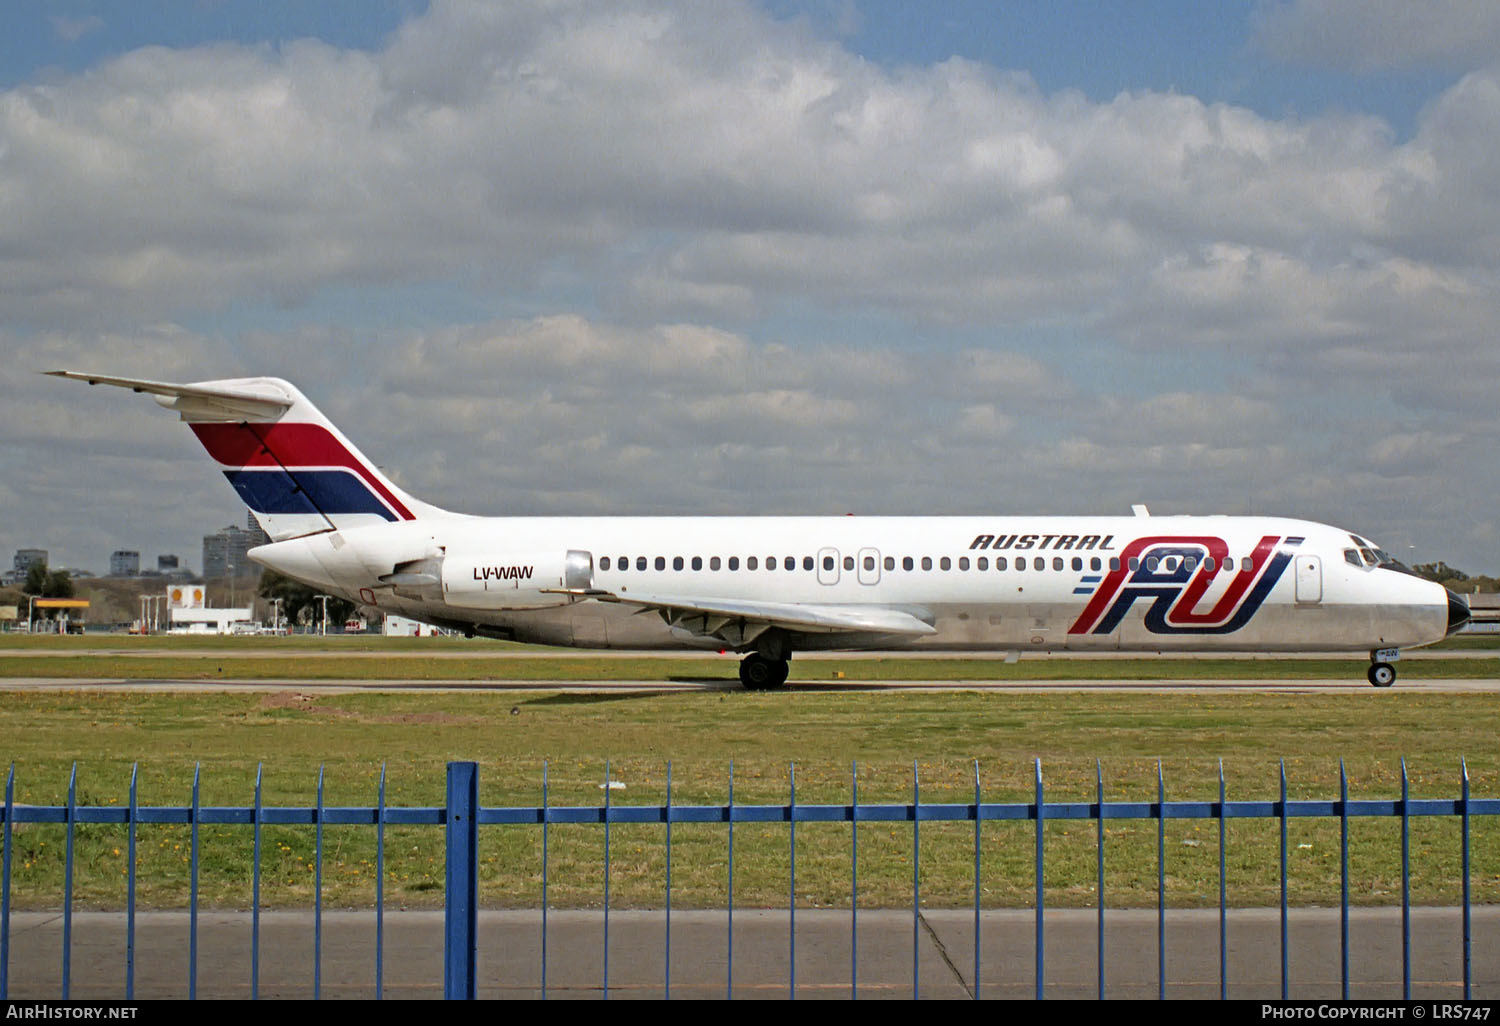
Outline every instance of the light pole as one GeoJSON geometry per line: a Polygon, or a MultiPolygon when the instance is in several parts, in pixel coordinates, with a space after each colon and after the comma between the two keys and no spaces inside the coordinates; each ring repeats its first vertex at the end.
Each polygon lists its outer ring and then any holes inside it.
{"type": "Polygon", "coordinates": [[[274,597],[269,600],[273,608],[273,632],[279,634],[280,620],[280,605],[283,600],[281,597],[274,597]]]}
{"type": "Polygon", "coordinates": [[[315,597],[322,602],[322,611],[321,632],[322,636],[326,636],[327,630],[327,602],[331,596],[322,594],[315,597]]]}

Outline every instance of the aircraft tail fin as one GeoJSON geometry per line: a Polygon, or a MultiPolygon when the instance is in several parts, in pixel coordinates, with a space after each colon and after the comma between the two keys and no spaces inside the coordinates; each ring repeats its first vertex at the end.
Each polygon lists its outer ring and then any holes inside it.
{"type": "Polygon", "coordinates": [[[98,384],[108,384],[154,395],[159,404],[180,414],[273,541],[385,522],[421,519],[444,515],[444,511],[416,500],[389,480],[294,385],[277,378],[242,378],[181,384],[53,370],[51,375],[98,384]]]}

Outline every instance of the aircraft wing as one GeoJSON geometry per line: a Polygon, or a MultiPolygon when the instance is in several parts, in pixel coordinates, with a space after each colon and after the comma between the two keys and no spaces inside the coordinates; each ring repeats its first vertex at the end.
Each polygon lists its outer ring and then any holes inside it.
{"type": "Polygon", "coordinates": [[[86,382],[91,385],[105,384],[155,395],[160,404],[194,420],[216,420],[235,421],[247,419],[265,420],[278,417],[293,405],[293,398],[243,387],[232,387],[209,382],[185,384],[97,375],[80,372],[58,370],[43,372],[49,375],[86,382]]]}
{"type": "Polygon", "coordinates": [[[674,596],[634,592],[622,593],[588,589],[568,592],[602,601],[641,606],[642,611],[655,610],[671,625],[707,637],[717,637],[732,645],[746,644],[767,629],[774,627],[806,633],[880,634],[919,637],[936,633],[936,628],[909,612],[886,606],[786,603],[674,596]]]}

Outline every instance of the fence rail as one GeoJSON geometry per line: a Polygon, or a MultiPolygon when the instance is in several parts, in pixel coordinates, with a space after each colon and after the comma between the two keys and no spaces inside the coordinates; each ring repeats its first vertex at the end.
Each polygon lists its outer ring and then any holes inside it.
{"type": "MultiPolygon", "coordinates": [[[[786,823],[788,832],[789,996],[796,997],[796,827],[803,823],[911,823],[912,997],[920,997],[921,823],[973,823],[973,997],[981,997],[982,823],[1010,821],[1034,822],[1035,997],[1043,998],[1046,984],[1045,823],[1059,821],[1095,822],[1098,997],[1106,996],[1105,822],[1137,820],[1156,822],[1157,994],[1165,998],[1168,981],[1166,934],[1166,821],[1207,819],[1218,823],[1218,928],[1219,997],[1229,996],[1226,822],[1245,819],[1273,820],[1279,824],[1280,995],[1289,997],[1288,822],[1306,818],[1338,819],[1340,826],[1340,997],[1350,998],[1350,819],[1399,819],[1401,827],[1402,993],[1409,1000],[1412,987],[1411,820],[1441,816],[1459,821],[1461,861],[1461,949],[1463,998],[1472,998],[1471,819],[1500,816],[1500,799],[1471,797],[1467,764],[1461,763],[1457,798],[1412,799],[1404,759],[1399,799],[1349,799],[1347,775],[1341,761],[1338,799],[1289,799],[1283,763],[1277,800],[1228,800],[1221,764],[1217,800],[1168,801],[1161,768],[1157,769],[1157,801],[1107,801],[1101,768],[1096,766],[1096,801],[1047,802],[1040,761],[1035,762],[1034,802],[986,802],[975,763],[973,802],[923,803],[917,766],[913,764],[910,803],[859,803],[857,766],[852,772],[848,804],[798,803],[795,766],[788,767],[788,801],[783,804],[736,804],[731,763],[727,803],[704,805],[672,804],[670,763],[667,769],[667,801],[660,805],[616,805],[610,800],[608,766],[602,805],[554,806],[547,801],[547,769],[543,769],[542,805],[483,808],[479,803],[477,763],[449,762],[444,807],[390,807],[383,768],[375,806],[325,806],[320,769],[314,807],[263,806],[260,770],[251,806],[200,806],[197,770],[188,806],[139,806],[134,769],[126,807],[78,805],[75,765],[65,806],[25,805],[14,802],[15,767],[8,774],[0,823],[0,1000],[10,996],[13,832],[17,824],[62,824],[66,834],[62,904],[61,997],[70,997],[75,829],[78,824],[114,824],[128,827],[125,996],[134,997],[136,958],[137,826],[171,824],[190,826],[189,940],[187,995],[197,997],[200,825],[239,825],[253,828],[250,995],[259,997],[262,828],[271,824],[315,827],[313,997],[321,997],[324,826],[372,826],[376,833],[374,997],[384,997],[385,831],[386,826],[443,826],[446,830],[444,948],[444,994],[451,998],[473,998],[477,992],[478,835],[483,826],[528,826],[541,828],[541,996],[548,989],[548,830],[551,825],[595,824],[603,829],[603,994],[609,995],[610,829],[613,824],[657,824],[666,829],[664,995],[671,996],[672,828],[675,824],[724,824],[728,833],[725,994],[734,997],[734,825],[786,823]]],[[[858,830],[850,829],[850,993],[858,995],[858,830]]]]}

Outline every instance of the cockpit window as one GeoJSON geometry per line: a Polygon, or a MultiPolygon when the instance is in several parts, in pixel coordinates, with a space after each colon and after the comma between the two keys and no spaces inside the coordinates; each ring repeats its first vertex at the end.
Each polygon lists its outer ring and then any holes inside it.
{"type": "Polygon", "coordinates": [[[1354,549],[1344,549],[1343,553],[1345,561],[1353,566],[1362,568],[1363,564],[1358,551],[1354,549]]]}
{"type": "MultiPolygon", "coordinates": [[[[1359,536],[1350,534],[1350,538],[1356,546],[1355,550],[1365,566],[1393,570],[1409,574],[1413,572],[1387,551],[1378,547],[1373,543],[1359,536]]],[[[1345,559],[1349,560],[1349,550],[1345,550],[1345,559]]]]}

